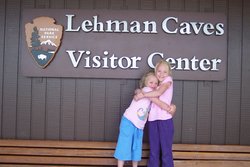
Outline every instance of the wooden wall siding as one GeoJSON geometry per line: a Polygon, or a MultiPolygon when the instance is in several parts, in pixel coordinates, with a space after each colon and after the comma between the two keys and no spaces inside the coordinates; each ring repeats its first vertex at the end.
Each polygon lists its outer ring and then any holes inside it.
{"type": "Polygon", "coordinates": [[[243,3],[243,13],[242,11],[243,17],[243,21],[242,28],[243,26],[242,33],[243,38],[242,41],[242,64],[241,93],[241,114],[240,118],[241,122],[240,130],[241,128],[240,139],[240,143],[247,144],[249,143],[249,139],[250,133],[249,128],[250,112],[249,108],[250,108],[249,98],[250,100],[250,86],[249,88],[250,82],[250,73],[249,75],[250,69],[249,63],[250,61],[250,30],[250,22],[249,20],[250,16],[250,12],[249,7],[250,9],[250,1],[244,0],[243,3]]]}
{"type": "Polygon", "coordinates": [[[4,27],[4,40],[3,55],[8,55],[3,57],[3,65],[2,94],[2,113],[1,111],[2,117],[2,135],[10,138],[15,137],[16,133],[16,126],[17,96],[17,87],[18,65],[18,61],[19,29],[19,25],[20,21],[18,16],[20,16],[20,2],[11,0],[6,2],[2,4],[5,5],[6,9],[5,13],[3,13],[5,18],[4,27]]]}
{"type": "Polygon", "coordinates": [[[240,114],[234,111],[239,111],[240,107],[241,82],[241,65],[240,67],[241,62],[242,48],[241,49],[242,41],[242,6],[242,2],[230,1],[229,2],[229,8],[228,17],[230,18],[228,22],[228,29],[230,33],[228,35],[228,64],[227,87],[227,101],[231,103],[227,103],[227,108],[226,127],[226,143],[230,144],[233,143],[239,143],[240,123],[240,114]]]}
{"type": "MultiPolygon", "coordinates": [[[[4,26],[0,26],[0,38],[1,36],[0,41],[0,129],[2,133],[2,120],[3,116],[2,118],[3,112],[3,74],[4,60],[3,56],[4,52],[4,26]]],[[[0,1],[0,23],[5,23],[5,1],[0,1]]]]}
{"type": "MultiPolygon", "coordinates": [[[[236,144],[250,145],[250,86],[249,66],[250,60],[250,1],[246,0],[0,0],[0,72],[0,138],[33,139],[78,140],[116,141],[118,133],[121,116],[130,103],[134,90],[138,85],[138,80],[120,79],[87,79],[65,78],[30,78],[22,76],[20,70],[20,33],[21,13],[23,9],[32,8],[73,9],[86,9],[157,10],[191,12],[217,12],[226,13],[228,20],[228,67],[226,80],[218,82],[208,81],[174,81],[174,102],[177,106],[177,112],[174,118],[175,130],[174,143],[181,143],[236,144]]],[[[147,126],[145,130],[144,140],[147,141],[147,126]]]]}
{"type": "MultiPolygon", "coordinates": [[[[211,143],[218,144],[224,144],[225,142],[226,116],[226,108],[227,100],[226,102],[227,90],[226,88],[227,84],[227,80],[223,80],[225,81],[216,82],[212,82],[212,88],[211,117],[211,125],[210,129],[211,133],[211,143]]],[[[215,12],[220,12],[224,13],[228,15],[228,1],[220,0],[218,0],[213,2],[214,3],[213,10],[215,12]]]]}

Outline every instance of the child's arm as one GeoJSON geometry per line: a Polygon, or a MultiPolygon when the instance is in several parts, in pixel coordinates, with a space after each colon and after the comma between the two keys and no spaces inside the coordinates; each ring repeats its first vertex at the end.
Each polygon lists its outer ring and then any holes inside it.
{"type": "Polygon", "coordinates": [[[157,90],[155,90],[148,92],[144,93],[143,91],[143,97],[151,98],[154,97],[158,97],[160,96],[171,86],[172,82],[168,81],[170,82],[168,82],[161,84],[157,90]]]}
{"type": "Polygon", "coordinates": [[[134,97],[134,98],[136,101],[146,97],[146,98],[150,98],[159,97],[161,95],[171,86],[172,82],[167,82],[162,84],[161,84],[159,88],[156,90],[155,90],[148,92],[137,91],[134,97]]]}
{"type": "Polygon", "coordinates": [[[169,105],[162,101],[158,98],[149,98],[150,100],[162,109],[168,111],[170,110],[170,105],[169,105]]]}
{"type": "Polygon", "coordinates": [[[142,94],[143,91],[140,89],[136,89],[134,92],[134,100],[137,101],[141,99],[139,95],[142,94]]]}
{"type": "Polygon", "coordinates": [[[176,110],[176,105],[172,104],[170,106],[170,110],[168,112],[173,116],[175,114],[176,110]]]}
{"type": "Polygon", "coordinates": [[[173,104],[169,105],[162,101],[158,98],[150,98],[151,101],[157,105],[162,109],[166,111],[172,115],[173,116],[175,114],[176,110],[176,106],[173,104]]]}
{"type": "Polygon", "coordinates": [[[141,93],[142,91],[142,90],[138,88],[138,90],[137,88],[134,92],[135,95],[141,93]]]}

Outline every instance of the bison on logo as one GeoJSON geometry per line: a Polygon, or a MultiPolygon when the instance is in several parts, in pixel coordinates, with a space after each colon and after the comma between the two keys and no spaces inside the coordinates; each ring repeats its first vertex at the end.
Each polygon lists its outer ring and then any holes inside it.
{"type": "Polygon", "coordinates": [[[60,46],[62,37],[63,27],[62,25],[56,25],[54,19],[49,17],[40,17],[33,19],[33,24],[28,22],[25,26],[26,41],[28,46],[29,51],[37,64],[42,68],[46,68],[53,59],[54,58],[56,53],[60,46]]]}

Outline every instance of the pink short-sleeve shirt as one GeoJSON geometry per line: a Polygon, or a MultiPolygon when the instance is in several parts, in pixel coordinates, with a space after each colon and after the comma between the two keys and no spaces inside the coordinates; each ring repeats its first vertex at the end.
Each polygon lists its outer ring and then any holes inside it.
{"type": "MultiPolygon", "coordinates": [[[[142,129],[143,129],[148,118],[148,113],[150,109],[150,107],[151,101],[147,98],[143,98],[137,101],[133,100],[130,105],[126,110],[124,113],[124,116],[134,124],[137,128],[142,129]]],[[[147,92],[152,91],[152,89],[148,87],[145,87],[141,90],[143,90],[143,92],[147,92]]]]}
{"type": "MultiPolygon", "coordinates": [[[[152,102],[148,120],[148,121],[163,120],[171,119],[172,117],[173,116],[166,111],[162,109],[158,106],[152,102]]],[[[169,105],[171,104],[173,93],[173,81],[172,77],[168,76],[161,84],[165,83],[170,82],[172,83],[170,87],[159,97],[159,99],[169,105]]]]}

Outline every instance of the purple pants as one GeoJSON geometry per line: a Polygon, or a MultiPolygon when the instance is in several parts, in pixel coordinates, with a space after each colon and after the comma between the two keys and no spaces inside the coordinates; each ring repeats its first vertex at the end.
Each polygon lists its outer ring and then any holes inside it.
{"type": "Polygon", "coordinates": [[[149,136],[150,151],[150,155],[148,163],[148,167],[159,167],[161,163],[161,167],[173,167],[174,165],[173,161],[172,146],[173,142],[174,130],[173,119],[168,119],[170,120],[162,120],[150,121],[148,122],[149,136]]]}

